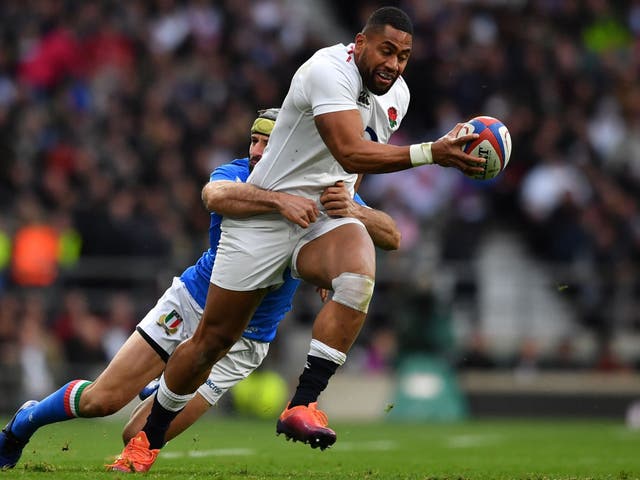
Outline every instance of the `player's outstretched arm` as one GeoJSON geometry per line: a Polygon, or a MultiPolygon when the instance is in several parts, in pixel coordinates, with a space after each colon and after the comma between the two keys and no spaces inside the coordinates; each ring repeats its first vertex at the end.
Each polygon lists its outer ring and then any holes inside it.
{"type": "Polygon", "coordinates": [[[351,217],[356,218],[364,224],[375,245],[385,250],[395,250],[399,248],[401,235],[394,220],[389,215],[384,212],[361,205],[352,198],[349,193],[343,182],[337,182],[335,186],[328,187],[323,191],[320,200],[329,215],[333,217],[351,217]]]}
{"type": "Polygon", "coordinates": [[[222,180],[215,180],[206,184],[202,191],[202,199],[205,207],[210,213],[214,211],[220,215],[232,218],[242,218],[265,213],[279,213],[284,217],[304,228],[317,219],[319,211],[315,202],[307,198],[280,192],[264,190],[251,184],[222,180]]]}
{"type": "Polygon", "coordinates": [[[463,145],[476,138],[477,133],[456,137],[463,124],[458,124],[447,134],[436,141],[408,146],[388,145],[368,140],[363,137],[363,126],[359,110],[346,110],[318,115],[314,120],[321,137],[333,156],[348,173],[384,173],[402,170],[426,164],[435,164],[445,167],[454,167],[466,174],[482,173],[485,159],[466,154],[462,150],[463,145]]]}

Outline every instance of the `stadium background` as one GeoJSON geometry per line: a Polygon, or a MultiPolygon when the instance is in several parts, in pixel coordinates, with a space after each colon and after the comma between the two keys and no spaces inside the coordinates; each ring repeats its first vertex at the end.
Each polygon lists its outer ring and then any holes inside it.
{"type": "MultiPolygon", "coordinates": [[[[376,293],[367,324],[342,371],[322,397],[329,402],[357,383],[373,402],[393,400],[403,369],[416,360],[419,372],[437,373],[461,389],[472,413],[621,415],[638,394],[640,214],[638,204],[640,170],[640,1],[610,2],[603,0],[329,2],[306,0],[5,1],[0,5],[0,344],[0,411],[9,412],[24,398],[42,397],[67,378],[95,376],[175,276],[206,248],[208,218],[201,205],[199,192],[213,167],[247,153],[248,129],[257,109],[280,104],[294,70],[317,48],[338,42],[349,43],[373,8],[384,4],[401,6],[415,22],[414,50],[405,77],[413,94],[409,113],[392,142],[404,144],[437,138],[458,122],[478,114],[496,115],[509,127],[514,145],[510,166],[495,182],[472,182],[456,171],[428,168],[366,178],[360,192],[370,204],[393,215],[403,233],[400,252],[380,252],[376,293]]],[[[308,345],[309,328],[319,303],[312,289],[302,288],[265,365],[294,383],[308,345]]]]}

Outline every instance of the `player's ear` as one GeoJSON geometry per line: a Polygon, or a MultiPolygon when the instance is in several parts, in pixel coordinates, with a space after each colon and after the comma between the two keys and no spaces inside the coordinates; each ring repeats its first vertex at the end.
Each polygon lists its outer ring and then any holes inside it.
{"type": "Polygon", "coordinates": [[[361,33],[356,34],[355,41],[355,47],[359,49],[363,47],[366,43],[366,36],[364,33],[360,32],[361,33]]]}

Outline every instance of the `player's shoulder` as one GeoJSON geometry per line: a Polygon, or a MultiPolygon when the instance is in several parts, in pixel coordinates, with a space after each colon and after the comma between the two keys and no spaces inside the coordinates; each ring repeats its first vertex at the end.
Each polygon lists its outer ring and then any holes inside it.
{"type": "Polygon", "coordinates": [[[309,94],[309,92],[336,92],[346,88],[350,90],[352,95],[356,95],[362,87],[362,81],[357,67],[352,59],[353,55],[348,46],[341,43],[333,46],[320,49],[299,69],[297,77],[299,82],[298,87],[309,94]]]}
{"type": "Polygon", "coordinates": [[[349,56],[353,56],[353,50],[351,46],[340,43],[318,49],[312,56],[311,59],[314,60],[328,59],[337,60],[343,62],[349,62],[349,56]]]}
{"type": "Polygon", "coordinates": [[[210,180],[220,180],[225,179],[245,182],[249,174],[249,158],[244,158],[242,159],[236,159],[228,163],[219,166],[211,173],[210,180]]]}
{"type": "Polygon", "coordinates": [[[247,157],[240,159],[235,159],[227,164],[226,164],[235,169],[246,170],[248,171],[249,167],[249,159],[250,158],[247,157]]]}
{"type": "Polygon", "coordinates": [[[353,56],[353,45],[345,45],[340,43],[331,46],[319,49],[308,61],[309,67],[319,68],[321,66],[340,70],[346,72],[353,72],[357,73],[353,56]]]}

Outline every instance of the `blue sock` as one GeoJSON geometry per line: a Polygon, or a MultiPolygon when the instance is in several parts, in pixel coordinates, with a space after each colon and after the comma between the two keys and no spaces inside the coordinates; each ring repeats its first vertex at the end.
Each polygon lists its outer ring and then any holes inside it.
{"type": "Polygon", "coordinates": [[[83,391],[91,382],[84,380],[73,380],[45,398],[37,404],[18,413],[11,429],[12,433],[21,440],[28,440],[37,429],[45,425],[67,420],[73,418],[79,417],[79,405],[80,397],[83,391]]]}

